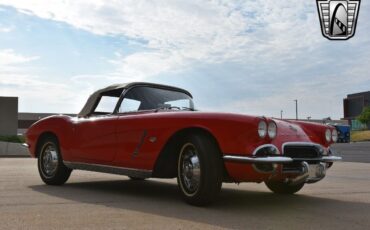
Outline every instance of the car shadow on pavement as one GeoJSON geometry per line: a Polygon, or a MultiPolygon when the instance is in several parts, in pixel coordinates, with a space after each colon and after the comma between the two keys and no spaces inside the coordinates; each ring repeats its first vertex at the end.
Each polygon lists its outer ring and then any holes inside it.
{"type": "Polygon", "coordinates": [[[212,205],[205,207],[197,207],[191,206],[182,201],[181,195],[176,184],[154,180],[139,181],[125,180],[116,180],[112,181],[82,182],[67,183],[61,186],[33,185],[29,187],[38,192],[75,202],[99,205],[120,209],[137,211],[167,217],[194,221],[220,227],[233,228],[244,228],[255,224],[264,229],[273,226],[292,228],[291,223],[311,222],[310,228],[341,227],[343,223],[353,222],[353,226],[361,229],[364,225],[369,224],[369,216],[364,215],[370,208],[370,204],[343,201],[332,199],[313,197],[299,194],[289,196],[277,195],[269,192],[249,191],[239,189],[223,188],[217,201],[212,205]],[[261,217],[266,218],[261,221],[261,217]]]}

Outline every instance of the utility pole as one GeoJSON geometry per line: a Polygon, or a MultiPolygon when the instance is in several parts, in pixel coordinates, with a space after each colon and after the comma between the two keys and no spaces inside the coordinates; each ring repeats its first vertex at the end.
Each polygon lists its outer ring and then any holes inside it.
{"type": "Polygon", "coordinates": [[[295,101],[296,113],[296,120],[298,120],[298,100],[297,99],[293,100],[295,101]]]}
{"type": "Polygon", "coordinates": [[[281,119],[283,119],[283,109],[282,111],[281,109],[280,114],[281,119]]]}

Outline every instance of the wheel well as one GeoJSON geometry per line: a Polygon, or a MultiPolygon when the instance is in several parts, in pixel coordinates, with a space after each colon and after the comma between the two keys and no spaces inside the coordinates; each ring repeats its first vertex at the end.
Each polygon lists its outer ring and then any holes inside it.
{"type": "Polygon", "coordinates": [[[204,136],[208,138],[214,142],[218,149],[220,154],[222,154],[218,143],[216,139],[209,131],[202,128],[194,127],[192,128],[188,128],[180,130],[171,136],[161,151],[156,161],[153,172],[152,176],[159,178],[173,178],[177,176],[177,163],[180,150],[181,146],[181,140],[190,135],[199,134],[204,136]]]}
{"type": "Polygon", "coordinates": [[[58,140],[57,135],[52,132],[45,132],[43,133],[38,137],[35,151],[35,156],[37,159],[39,152],[39,150],[41,147],[42,142],[47,138],[52,137],[56,139],[57,140],[58,140]]]}

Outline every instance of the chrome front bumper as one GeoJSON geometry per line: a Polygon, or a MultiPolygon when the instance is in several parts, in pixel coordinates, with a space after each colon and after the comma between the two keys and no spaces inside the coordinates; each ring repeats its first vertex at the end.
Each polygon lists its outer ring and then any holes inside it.
{"type": "Polygon", "coordinates": [[[324,162],[326,163],[340,161],[343,159],[337,156],[331,155],[331,150],[329,149],[327,150],[322,146],[318,144],[307,142],[287,142],[282,145],[282,149],[284,152],[285,147],[291,145],[298,146],[313,147],[317,147],[322,155],[322,156],[314,158],[295,157],[285,156],[283,151],[282,155],[275,145],[269,144],[262,145],[258,147],[253,151],[252,156],[232,155],[227,154],[222,157],[226,161],[245,163],[271,163],[280,164],[296,162],[311,161],[324,162]],[[263,149],[267,149],[269,153],[270,152],[269,156],[258,156],[258,152],[263,149]]]}
{"type": "MultiPolygon", "coordinates": [[[[257,157],[235,156],[237,155],[235,155],[224,155],[223,158],[226,161],[232,162],[249,163],[278,163],[282,164],[285,163],[291,163],[295,161],[304,161],[308,160],[308,159],[302,158],[295,158],[280,156],[257,157]]],[[[320,158],[310,158],[309,160],[311,160],[329,163],[330,162],[342,161],[342,157],[334,156],[324,156],[320,158]]]]}
{"type": "Polygon", "coordinates": [[[294,184],[305,183],[314,183],[319,181],[325,177],[327,169],[331,166],[333,162],[341,161],[343,158],[332,155],[332,151],[330,149],[326,149],[320,145],[312,143],[296,142],[291,142],[283,144],[282,149],[284,151],[284,147],[288,145],[310,147],[314,147],[315,149],[316,157],[311,157],[303,156],[298,153],[297,157],[291,156],[286,156],[280,153],[277,147],[271,144],[264,145],[257,147],[251,156],[231,155],[227,154],[223,156],[224,162],[231,162],[252,164],[255,170],[262,173],[269,173],[274,174],[279,164],[283,165],[281,174],[287,176],[286,183],[294,184]]]}
{"type": "Polygon", "coordinates": [[[276,156],[262,157],[250,157],[242,156],[228,155],[224,155],[223,158],[226,161],[236,162],[245,163],[288,163],[293,162],[293,159],[289,157],[276,156]]]}

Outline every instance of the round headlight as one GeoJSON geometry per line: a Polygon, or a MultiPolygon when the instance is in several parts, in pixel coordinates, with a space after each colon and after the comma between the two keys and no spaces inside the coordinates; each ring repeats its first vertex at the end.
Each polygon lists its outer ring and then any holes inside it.
{"type": "Polygon", "coordinates": [[[270,123],[269,121],[268,128],[268,134],[271,139],[275,138],[277,134],[277,126],[275,122],[271,121],[270,123]]]}
{"type": "Polygon", "coordinates": [[[330,129],[326,129],[325,136],[327,142],[330,142],[331,140],[331,133],[330,129]]]}
{"type": "Polygon", "coordinates": [[[338,138],[338,132],[335,128],[332,132],[332,138],[333,142],[337,142],[338,138]]]}
{"type": "Polygon", "coordinates": [[[262,120],[262,121],[259,122],[258,127],[258,133],[260,138],[262,138],[266,137],[267,131],[267,126],[266,122],[262,120]]]}

